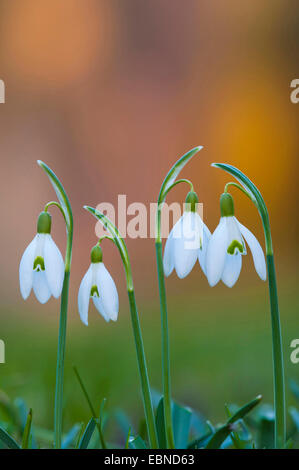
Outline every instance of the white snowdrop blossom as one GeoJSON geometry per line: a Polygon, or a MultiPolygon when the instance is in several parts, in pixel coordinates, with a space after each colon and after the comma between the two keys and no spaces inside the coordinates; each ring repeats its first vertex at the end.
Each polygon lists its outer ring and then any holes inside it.
{"type": "Polygon", "coordinates": [[[117,288],[111,276],[102,261],[102,249],[97,245],[91,250],[91,264],[81,282],[78,295],[78,308],[81,320],[86,325],[88,325],[88,314],[90,297],[92,299],[95,307],[107,322],[111,321],[116,321],[118,317],[119,303],[117,288]]]}
{"type": "Polygon", "coordinates": [[[38,222],[38,232],[26,249],[22,257],[19,268],[19,273],[20,289],[22,297],[26,300],[29,296],[32,288],[38,301],[43,304],[47,302],[52,295],[57,299],[61,294],[64,277],[64,262],[60,251],[50,235],[51,225],[51,216],[46,212],[42,212],[39,217],[38,222]]]}
{"type": "Polygon", "coordinates": [[[242,264],[242,256],[247,254],[245,242],[246,241],[251,251],[255,268],[257,273],[262,280],[266,280],[266,266],[264,254],[261,245],[253,234],[244,226],[238,221],[234,215],[234,209],[233,200],[230,194],[224,193],[221,197],[221,215],[220,222],[211,237],[208,245],[206,263],[208,281],[211,286],[215,286],[220,280],[229,287],[233,287],[240,275],[242,264]]]}
{"type": "Polygon", "coordinates": [[[207,247],[211,233],[202,220],[200,216],[196,211],[196,207],[198,200],[196,193],[191,192],[187,195],[186,204],[190,205],[190,210],[186,210],[174,226],[171,231],[165,245],[164,256],[163,261],[164,273],[167,277],[175,270],[179,278],[184,278],[190,273],[198,259],[204,274],[205,272],[207,247]]]}

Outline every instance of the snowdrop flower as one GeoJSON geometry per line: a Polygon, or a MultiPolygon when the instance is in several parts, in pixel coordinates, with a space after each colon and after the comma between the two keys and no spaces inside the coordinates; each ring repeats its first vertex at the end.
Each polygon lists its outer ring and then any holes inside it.
{"type": "Polygon", "coordinates": [[[51,217],[49,213],[45,212],[41,212],[38,219],[37,230],[37,234],[26,249],[22,257],[19,268],[19,272],[20,288],[22,296],[25,300],[29,297],[32,287],[38,301],[43,304],[47,302],[52,295],[57,299],[61,294],[64,276],[64,262],[61,253],[50,235],[51,229],[51,217]]]}
{"type": "Polygon", "coordinates": [[[190,273],[198,259],[205,274],[206,253],[209,239],[211,234],[209,230],[203,222],[200,216],[196,211],[198,202],[198,198],[196,192],[190,191],[186,198],[186,209],[184,213],[174,226],[170,233],[165,245],[163,264],[165,276],[169,276],[172,272],[174,268],[179,278],[184,278],[190,273]]]}
{"type": "Polygon", "coordinates": [[[234,215],[234,204],[232,196],[228,193],[223,193],[220,200],[221,216],[220,222],[210,239],[207,252],[207,275],[208,281],[211,286],[215,286],[221,279],[229,288],[235,284],[239,277],[242,265],[242,255],[247,255],[245,242],[246,241],[251,251],[255,268],[257,273],[262,280],[266,280],[266,266],[264,254],[260,244],[254,235],[244,226],[238,221],[234,215]]]}
{"type": "Polygon", "coordinates": [[[78,308],[81,320],[86,325],[88,325],[88,311],[90,298],[92,298],[96,308],[107,322],[117,320],[119,306],[118,293],[114,281],[102,261],[102,248],[97,244],[91,251],[91,264],[82,280],[79,290],[78,297],[78,308]]]}

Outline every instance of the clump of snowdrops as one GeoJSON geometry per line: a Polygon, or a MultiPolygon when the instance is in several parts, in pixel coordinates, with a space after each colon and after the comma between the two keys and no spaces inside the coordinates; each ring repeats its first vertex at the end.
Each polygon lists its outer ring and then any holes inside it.
{"type": "MultiPolygon", "coordinates": [[[[130,423],[124,426],[123,447],[134,449],[199,449],[235,448],[242,449],[291,447],[298,437],[299,427],[299,411],[293,407],[290,412],[293,423],[287,433],[286,424],[284,370],[280,321],[272,241],[268,211],[261,194],[252,181],[238,169],[228,164],[213,164],[213,167],[226,171],[234,180],[227,183],[220,198],[220,223],[212,234],[198,213],[198,197],[192,181],[178,178],[182,169],[203,147],[196,147],[180,158],[169,171],[162,184],[158,199],[156,219],[156,258],[160,300],[162,343],[162,361],[161,366],[163,389],[160,394],[153,392],[149,382],[148,370],[138,310],[136,304],[132,270],[127,247],[117,228],[104,214],[89,206],[83,207],[101,223],[109,234],[96,241],[86,262],[87,269],[78,290],[78,312],[83,323],[88,326],[88,315],[92,302],[105,321],[117,322],[119,303],[117,287],[103,261],[103,244],[110,240],[118,250],[124,268],[139,374],[145,426],[141,426],[138,434],[130,423]],[[257,274],[262,281],[268,280],[273,353],[274,406],[260,404],[262,395],[252,398],[243,406],[230,405],[225,407],[224,424],[212,425],[209,420],[198,412],[173,400],[171,388],[170,356],[165,278],[175,271],[179,278],[186,277],[198,261],[211,288],[221,281],[232,289],[241,274],[242,258],[250,251],[257,274]],[[179,184],[186,184],[188,189],[186,196],[184,213],[172,229],[166,241],[163,254],[161,230],[163,205],[168,195],[179,184]],[[231,190],[237,190],[251,200],[260,214],[265,236],[265,254],[255,235],[242,223],[246,217],[235,213],[234,199],[231,190]]],[[[54,173],[45,163],[38,161],[39,166],[46,172],[59,200],[47,203],[38,217],[36,234],[24,252],[19,267],[20,290],[24,299],[28,298],[32,289],[39,303],[46,303],[51,296],[61,299],[58,340],[53,435],[34,427],[34,413],[19,402],[13,404],[6,398],[0,398],[2,408],[7,411],[7,419],[0,423],[0,448],[28,448],[53,447],[57,449],[74,448],[117,448],[118,444],[108,441],[105,435],[105,424],[109,419],[104,400],[98,407],[94,406],[77,368],[74,371],[90,410],[90,421],[84,426],[76,424],[69,430],[63,429],[62,410],[69,285],[72,253],[73,227],[73,217],[70,203],[62,184],[54,173]],[[67,246],[64,260],[51,235],[51,216],[49,211],[55,207],[59,209],[64,219],[67,232],[67,246]]],[[[292,391],[299,399],[299,384],[292,383],[292,391]]]]}

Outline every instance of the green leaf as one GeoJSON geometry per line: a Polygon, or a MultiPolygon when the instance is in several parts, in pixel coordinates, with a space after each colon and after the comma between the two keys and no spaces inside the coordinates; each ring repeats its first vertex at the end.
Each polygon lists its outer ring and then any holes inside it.
{"type": "Polygon", "coordinates": [[[55,191],[60,204],[63,210],[64,215],[67,226],[68,231],[71,231],[73,226],[73,219],[71,206],[67,195],[61,183],[53,171],[42,161],[38,160],[37,162],[42,169],[46,172],[55,191]]]}
{"type": "Polygon", "coordinates": [[[296,381],[292,380],[290,380],[290,388],[292,392],[296,399],[297,398],[299,401],[299,385],[296,381]]]}
{"type": "Polygon", "coordinates": [[[173,402],[172,405],[172,416],[175,446],[176,449],[185,449],[187,448],[191,422],[192,412],[189,408],[181,406],[173,402]]]}
{"type": "Polygon", "coordinates": [[[198,449],[205,448],[208,443],[210,440],[213,434],[212,432],[208,432],[202,436],[192,441],[188,446],[189,449],[198,449]]]}
{"type": "Polygon", "coordinates": [[[28,449],[29,440],[32,422],[32,409],[30,409],[28,413],[27,419],[24,430],[23,434],[22,443],[22,449],[28,449]]]}
{"type": "Polygon", "coordinates": [[[237,179],[249,194],[254,202],[258,207],[259,209],[266,208],[263,198],[260,192],[251,180],[243,173],[237,168],[229,164],[217,163],[213,163],[212,166],[223,170],[227,172],[237,179]]]}
{"type": "Polygon", "coordinates": [[[160,449],[166,449],[167,447],[167,443],[165,431],[164,414],[164,401],[163,397],[162,397],[159,402],[156,412],[156,417],[155,417],[157,433],[158,440],[160,449]]]}
{"type": "Polygon", "coordinates": [[[12,449],[20,449],[20,447],[14,439],[1,427],[0,428],[0,440],[7,448],[12,449]]]}
{"type": "Polygon", "coordinates": [[[95,429],[96,423],[95,419],[93,418],[91,418],[91,419],[86,427],[86,428],[82,437],[79,444],[79,449],[87,449],[88,446],[91,438],[95,429]]]}
{"type": "Polygon", "coordinates": [[[82,427],[78,424],[75,424],[70,430],[64,438],[62,442],[62,449],[67,449],[75,442],[76,438],[78,435],[81,428],[82,427]]]}
{"type": "Polygon", "coordinates": [[[166,176],[161,187],[158,199],[158,205],[162,204],[165,200],[167,194],[170,188],[173,184],[181,171],[191,158],[203,148],[202,146],[198,146],[188,152],[184,155],[175,163],[166,176]]]}
{"type": "Polygon", "coordinates": [[[299,433],[299,411],[294,407],[290,407],[289,412],[290,415],[294,424],[295,424],[297,430],[299,433]]]}
{"type": "Polygon", "coordinates": [[[272,406],[266,404],[261,406],[257,412],[255,419],[256,423],[255,424],[257,428],[258,432],[258,447],[262,449],[274,449],[274,434],[275,418],[275,414],[272,406]]]}
{"type": "Polygon", "coordinates": [[[260,395],[241,408],[235,413],[233,415],[227,422],[224,426],[222,426],[215,432],[206,446],[206,449],[216,449],[220,448],[225,439],[227,438],[234,429],[233,424],[239,420],[243,418],[254,408],[261,402],[262,396],[260,395]]]}
{"type": "Polygon", "coordinates": [[[135,436],[137,437],[130,437],[129,440],[129,444],[128,444],[130,449],[145,449],[147,448],[145,443],[141,437],[139,436],[135,436]]]}
{"type": "MultiPolygon", "coordinates": [[[[175,448],[179,449],[183,449],[187,448],[192,414],[191,410],[176,403],[172,402],[171,408],[172,412],[172,419],[174,435],[175,444],[175,448]]],[[[162,397],[158,405],[156,412],[156,424],[158,440],[160,449],[167,449],[167,444],[165,431],[164,412],[164,402],[162,397]]]]}

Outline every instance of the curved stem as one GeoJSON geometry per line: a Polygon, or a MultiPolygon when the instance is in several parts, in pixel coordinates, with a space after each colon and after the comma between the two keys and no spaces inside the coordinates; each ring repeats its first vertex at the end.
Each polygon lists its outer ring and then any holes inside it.
{"type": "Polygon", "coordinates": [[[256,202],[251,196],[246,189],[237,183],[233,182],[229,182],[225,185],[224,192],[227,193],[228,191],[229,186],[233,186],[237,188],[243,192],[253,203],[257,206],[256,202]]]}

